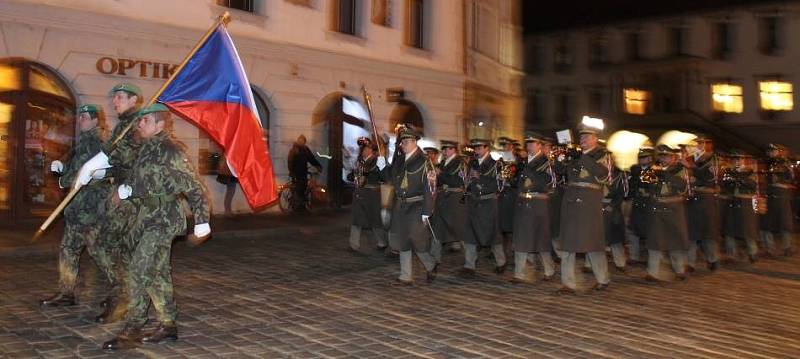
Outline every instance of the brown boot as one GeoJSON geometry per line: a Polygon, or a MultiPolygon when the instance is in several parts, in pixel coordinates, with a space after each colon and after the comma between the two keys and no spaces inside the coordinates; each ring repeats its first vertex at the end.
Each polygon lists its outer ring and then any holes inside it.
{"type": "Polygon", "coordinates": [[[158,328],[154,331],[145,334],[141,339],[141,343],[158,343],[164,340],[176,341],[178,338],[178,332],[176,324],[173,322],[168,323],[161,323],[158,328]]]}
{"type": "Polygon", "coordinates": [[[142,340],[142,334],[140,328],[133,328],[127,325],[126,325],[120,333],[114,338],[110,340],[103,343],[102,347],[103,349],[112,351],[117,350],[122,350],[135,348],[137,343],[142,340]]]}

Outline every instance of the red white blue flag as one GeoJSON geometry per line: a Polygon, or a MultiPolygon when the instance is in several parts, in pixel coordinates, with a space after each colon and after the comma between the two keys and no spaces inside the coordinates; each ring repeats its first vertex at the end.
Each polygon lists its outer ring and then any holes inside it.
{"type": "Polygon", "coordinates": [[[263,132],[250,85],[237,51],[224,25],[219,25],[173,79],[157,99],[177,114],[201,128],[215,141],[223,147],[229,166],[237,177],[250,206],[257,209],[277,199],[272,163],[268,149],[263,137],[263,132]]]}

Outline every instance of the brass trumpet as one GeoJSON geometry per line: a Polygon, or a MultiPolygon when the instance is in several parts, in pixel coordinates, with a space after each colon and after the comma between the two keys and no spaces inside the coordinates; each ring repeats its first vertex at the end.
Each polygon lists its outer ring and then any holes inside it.
{"type": "Polygon", "coordinates": [[[657,164],[654,164],[649,167],[641,172],[639,178],[641,183],[648,184],[653,184],[659,182],[659,176],[664,169],[665,168],[657,164]]]}
{"type": "Polygon", "coordinates": [[[568,162],[573,160],[579,158],[582,152],[581,147],[575,144],[570,143],[568,144],[562,144],[554,145],[548,156],[551,162],[568,162]],[[563,161],[558,159],[563,157],[563,161]]]}

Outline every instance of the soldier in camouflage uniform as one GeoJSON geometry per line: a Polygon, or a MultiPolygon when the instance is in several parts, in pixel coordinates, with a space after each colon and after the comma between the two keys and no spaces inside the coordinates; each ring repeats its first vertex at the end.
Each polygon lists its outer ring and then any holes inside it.
{"type": "Polygon", "coordinates": [[[371,229],[379,251],[385,250],[388,245],[380,214],[381,205],[380,200],[380,183],[383,179],[381,171],[386,165],[385,158],[377,156],[377,147],[368,137],[362,137],[358,139],[360,151],[354,172],[352,173],[355,184],[355,190],[353,195],[352,218],[349,247],[354,252],[358,252],[360,248],[360,241],[362,229],[367,228],[371,229]]]}
{"type": "Polygon", "coordinates": [[[552,245],[550,233],[549,204],[549,193],[554,180],[553,171],[543,145],[544,138],[537,134],[530,134],[525,138],[527,157],[520,165],[517,177],[518,191],[516,206],[514,214],[513,246],[515,258],[513,283],[521,283],[526,282],[526,269],[528,260],[533,264],[535,253],[540,257],[544,271],[544,280],[549,281],[554,275],[555,267],[552,257],[552,245]]]}
{"type": "Polygon", "coordinates": [[[439,164],[437,170],[437,195],[431,223],[438,240],[432,247],[431,252],[436,259],[438,264],[442,262],[442,245],[449,245],[452,251],[458,251],[466,223],[467,208],[465,203],[464,182],[466,175],[466,166],[465,159],[458,155],[458,143],[444,140],[440,142],[444,158],[439,164]]]}
{"type": "MultiPolygon", "coordinates": [[[[118,121],[104,150],[99,153],[80,170],[85,174],[79,174],[79,181],[86,182],[85,173],[89,172],[95,167],[111,167],[108,173],[112,183],[117,184],[124,182],[127,178],[139,146],[135,129],[130,131],[120,140],[115,145],[114,142],[128,125],[136,119],[141,102],[141,91],[137,86],[127,83],[120,83],[112,88],[109,93],[112,98],[114,109],[118,116],[118,121]],[[95,160],[102,162],[99,166],[95,160]]],[[[119,274],[120,281],[112,287],[109,296],[101,303],[105,307],[103,312],[94,319],[99,323],[106,323],[115,321],[123,317],[127,307],[124,296],[125,276],[120,274],[125,272],[126,265],[133,243],[125,243],[123,239],[131,228],[131,222],[135,216],[135,208],[128,202],[120,202],[117,198],[111,185],[107,193],[106,208],[106,214],[100,230],[101,238],[99,242],[106,253],[113,253],[114,264],[119,274]]]]}
{"type": "Polygon", "coordinates": [[[118,187],[116,192],[120,200],[133,204],[136,214],[129,236],[136,239],[130,261],[128,285],[129,307],[124,328],[115,338],[103,344],[103,349],[112,350],[130,347],[136,342],[157,343],[166,339],[175,341],[178,337],[176,322],[177,308],[173,295],[170,260],[171,245],[175,236],[185,232],[187,224],[178,197],[184,194],[192,210],[195,225],[194,234],[197,238],[204,238],[210,234],[209,218],[210,213],[205,191],[179,144],[175,143],[164,129],[170,119],[169,112],[164,105],[154,104],[142,110],[138,128],[142,143],[126,181],[118,187]],[[142,333],[141,329],[147,321],[147,313],[151,300],[160,324],[154,332],[142,333]]]}
{"type": "Polygon", "coordinates": [[[671,148],[665,145],[658,145],[657,150],[659,166],[655,171],[656,179],[649,183],[643,183],[650,194],[651,203],[647,213],[647,222],[646,243],[648,251],[648,265],[645,280],[655,282],[661,281],[659,276],[661,260],[664,252],[668,252],[672,267],[678,280],[685,280],[685,264],[687,252],[689,245],[689,238],[686,220],[686,199],[685,195],[688,188],[688,173],[684,166],[678,162],[679,150],[671,148]]]}
{"type": "MultiPolygon", "coordinates": [[[[119,280],[110,255],[98,242],[99,226],[105,213],[101,205],[104,200],[107,188],[106,184],[94,179],[78,192],[65,209],[64,214],[66,226],[60,246],[59,265],[59,292],[50,298],[42,300],[41,304],[47,306],[67,306],[75,304],[75,289],[79,268],[80,256],[84,248],[94,260],[98,267],[112,286],[116,285],[119,280]]],[[[89,159],[103,149],[99,126],[102,117],[100,106],[89,104],[80,107],[78,111],[78,127],[80,132],[65,167],[61,161],[52,161],[51,170],[60,175],[59,184],[60,188],[68,188],[73,185],[80,167],[89,159]]]]}
{"type": "Polygon", "coordinates": [[[435,171],[428,168],[426,154],[417,145],[417,141],[420,137],[414,130],[404,127],[399,130],[398,139],[402,153],[396,153],[390,166],[385,167],[387,179],[395,187],[395,197],[391,217],[389,236],[389,243],[392,249],[399,252],[400,266],[400,275],[394,284],[401,285],[413,285],[413,253],[415,252],[425,268],[428,283],[436,279],[437,271],[436,259],[430,254],[430,228],[429,219],[433,210],[433,192],[436,188],[431,188],[431,182],[435,180],[435,171]]]}
{"type": "Polygon", "coordinates": [[[774,235],[778,233],[781,237],[781,252],[786,256],[793,255],[793,243],[794,217],[792,205],[795,190],[794,179],[794,171],[788,158],[788,148],[779,144],[770,144],[768,148],[767,186],[767,213],[763,216],[762,231],[762,236],[767,255],[772,255],[774,249],[774,235]]]}

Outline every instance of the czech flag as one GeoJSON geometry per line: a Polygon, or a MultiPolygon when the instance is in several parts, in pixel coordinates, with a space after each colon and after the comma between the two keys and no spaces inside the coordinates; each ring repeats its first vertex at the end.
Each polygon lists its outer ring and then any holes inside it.
{"type": "Polygon", "coordinates": [[[263,137],[263,131],[249,82],[234,44],[224,25],[220,24],[191,57],[182,69],[176,74],[157,100],[185,119],[198,126],[223,147],[231,172],[236,175],[250,206],[255,209],[270,203],[277,198],[272,163],[268,149],[263,137]]]}

